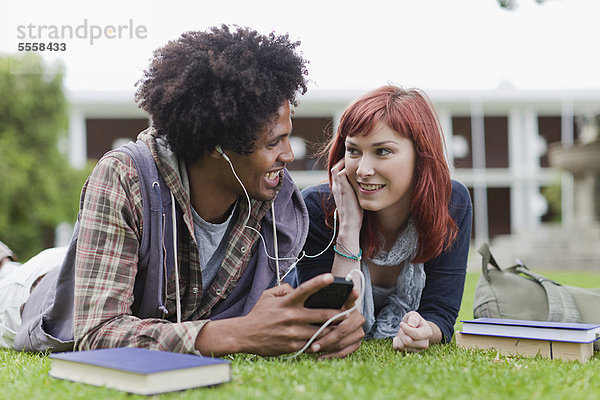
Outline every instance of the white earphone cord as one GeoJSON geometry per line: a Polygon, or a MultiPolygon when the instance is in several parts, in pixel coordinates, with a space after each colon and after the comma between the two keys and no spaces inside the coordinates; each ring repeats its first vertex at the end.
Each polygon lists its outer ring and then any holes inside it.
{"type": "Polygon", "coordinates": [[[181,321],[181,307],[180,294],[179,271],[178,263],[177,246],[177,241],[176,212],[176,203],[172,191],[170,191],[171,199],[172,203],[171,207],[172,219],[172,229],[174,256],[174,269],[175,275],[176,297],[176,308],[177,322],[180,323],[181,321]]]}
{"type": "MultiPolygon", "coordinates": [[[[334,211],[333,234],[329,243],[321,252],[315,255],[309,255],[302,251],[301,257],[285,258],[278,258],[278,252],[277,233],[275,216],[274,201],[271,206],[273,226],[273,241],[275,257],[269,256],[264,238],[260,232],[256,229],[247,225],[251,214],[251,202],[247,191],[241,180],[238,176],[230,159],[221,150],[220,153],[229,164],[233,174],[242,188],[246,197],[248,205],[248,214],[245,220],[244,227],[255,231],[259,236],[262,242],[266,256],[270,259],[275,260],[277,285],[280,285],[282,281],[296,266],[299,261],[304,257],[311,258],[316,258],[323,254],[331,245],[335,239],[337,224],[337,209],[334,211]],[[279,264],[279,260],[295,260],[283,276],[280,276],[279,264]]],[[[291,359],[295,358],[304,352],[314,341],[324,329],[337,319],[347,315],[358,308],[363,302],[365,289],[365,276],[359,268],[350,271],[346,277],[346,280],[351,280],[353,273],[358,273],[361,280],[361,287],[359,299],[354,306],[347,310],[339,313],[332,317],[323,324],[299,351],[288,357],[282,357],[285,359],[291,359]]]]}
{"type": "Polygon", "coordinates": [[[359,305],[361,305],[364,297],[365,285],[365,279],[364,275],[360,269],[352,269],[346,277],[346,280],[351,280],[352,274],[356,272],[359,274],[361,281],[361,288],[359,298],[360,301],[357,301],[354,306],[347,310],[337,314],[332,317],[323,324],[313,335],[302,348],[291,356],[283,357],[281,358],[287,359],[291,359],[295,358],[303,353],[314,341],[322,331],[334,321],[337,319],[347,315],[358,308],[359,305]]]}
{"type": "Polygon", "coordinates": [[[292,257],[282,258],[278,257],[278,249],[276,223],[275,217],[274,202],[271,206],[273,225],[273,240],[275,255],[275,257],[269,255],[264,238],[258,230],[252,227],[247,225],[251,215],[251,201],[248,193],[244,185],[236,172],[232,163],[229,158],[221,151],[220,153],[229,164],[232,172],[243,190],[248,204],[248,213],[244,222],[244,228],[252,230],[258,234],[262,242],[265,254],[270,259],[275,261],[276,265],[277,285],[280,285],[285,277],[296,267],[297,263],[305,257],[308,258],[314,258],[318,257],[328,250],[335,238],[337,226],[337,208],[334,212],[333,233],[330,241],[326,247],[319,253],[315,255],[309,255],[302,251],[301,257],[292,257]],[[279,263],[280,260],[295,260],[282,277],[280,276],[279,263]]]}

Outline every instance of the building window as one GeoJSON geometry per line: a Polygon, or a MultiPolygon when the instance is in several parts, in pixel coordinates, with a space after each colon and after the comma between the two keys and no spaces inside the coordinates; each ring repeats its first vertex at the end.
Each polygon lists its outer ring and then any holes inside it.
{"type": "Polygon", "coordinates": [[[87,158],[95,159],[99,159],[107,152],[113,149],[113,145],[118,141],[123,141],[123,139],[128,139],[134,141],[140,132],[147,128],[149,124],[147,119],[87,119],[86,120],[87,158]]]}

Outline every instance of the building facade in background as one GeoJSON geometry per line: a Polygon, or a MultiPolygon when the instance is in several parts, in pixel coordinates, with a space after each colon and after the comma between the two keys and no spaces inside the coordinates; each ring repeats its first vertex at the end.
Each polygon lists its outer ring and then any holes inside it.
{"type": "MultiPolygon", "coordinates": [[[[448,157],[453,177],[464,183],[470,190],[474,205],[473,239],[478,243],[492,239],[497,236],[531,230],[547,221],[560,219],[568,225],[573,217],[573,182],[569,174],[551,168],[548,162],[547,152],[549,144],[558,143],[567,146],[577,143],[586,121],[600,112],[600,90],[542,91],[521,91],[510,88],[491,91],[427,91],[436,109],[446,137],[448,157]],[[558,211],[551,208],[543,194],[547,188],[559,188],[562,207],[558,211]]],[[[134,103],[132,94],[104,92],[89,93],[75,92],[68,95],[71,104],[69,134],[69,159],[74,166],[81,167],[90,159],[98,159],[106,152],[126,141],[135,139],[138,133],[149,126],[149,122],[144,113],[134,103]]],[[[313,156],[335,129],[340,116],[345,108],[361,92],[343,91],[328,92],[314,90],[301,98],[293,116],[293,145],[296,159],[289,167],[298,185],[304,187],[326,179],[323,163],[313,156]]]]}

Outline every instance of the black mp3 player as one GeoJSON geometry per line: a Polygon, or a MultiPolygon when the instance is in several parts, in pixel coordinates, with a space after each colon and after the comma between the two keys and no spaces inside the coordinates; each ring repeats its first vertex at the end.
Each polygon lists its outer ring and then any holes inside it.
{"type": "Polygon", "coordinates": [[[352,281],[348,281],[344,278],[339,277],[335,277],[334,282],[312,294],[305,302],[304,306],[308,308],[324,308],[339,309],[343,306],[352,290],[354,285],[352,281]]]}

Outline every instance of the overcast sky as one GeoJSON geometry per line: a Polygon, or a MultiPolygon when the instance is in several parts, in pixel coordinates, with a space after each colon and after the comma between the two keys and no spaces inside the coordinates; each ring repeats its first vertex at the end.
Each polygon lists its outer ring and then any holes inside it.
{"type": "Polygon", "coordinates": [[[19,42],[64,42],[68,48],[64,51],[42,52],[47,60],[61,59],[66,67],[66,85],[69,90],[107,90],[134,91],[134,83],[141,75],[153,50],[187,30],[201,30],[223,23],[249,26],[261,32],[289,33],[291,37],[302,41],[301,50],[308,60],[312,90],[369,89],[387,82],[430,89],[490,89],[510,85],[519,89],[553,89],[600,88],[600,0],[549,0],[541,6],[533,0],[517,0],[519,7],[513,12],[500,8],[495,0],[392,0],[344,1],[330,0],[272,1],[248,0],[176,1],[106,0],[93,2],[83,1],[11,1],[0,17],[0,52],[16,52],[19,42]],[[86,23],[87,38],[49,38],[52,27],[70,26],[75,29],[86,23]],[[91,25],[104,29],[128,25],[120,31],[122,38],[98,38],[90,45],[91,25]],[[139,36],[129,37],[130,26],[137,30],[139,36]],[[44,37],[37,39],[41,25],[44,37]]]}

